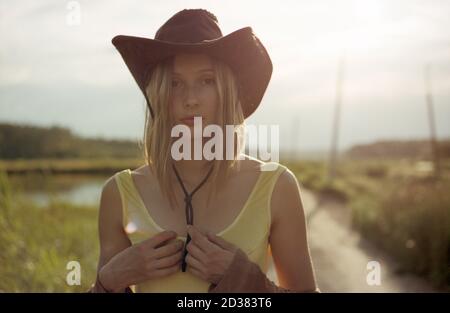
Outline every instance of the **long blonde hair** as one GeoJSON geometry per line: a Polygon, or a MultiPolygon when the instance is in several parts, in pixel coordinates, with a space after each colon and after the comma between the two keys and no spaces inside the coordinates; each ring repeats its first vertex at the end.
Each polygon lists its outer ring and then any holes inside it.
{"type": "MultiPolygon", "coordinates": [[[[172,123],[168,104],[170,98],[172,75],[173,58],[169,58],[156,66],[147,87],[146,92],[152,108],[154,117],[151,119],[149,108],[146,109],[143,149],[145,162],[153,171],[160,185],[162,193],[168,198],[172,210],[176,201],[173,187],[170,180],[170,171],[172,171],[171,146],[172,142],[171,133],[171,127],[172,123]]],[[[244,132],[245,128],[245,120],[239,98],[238,84],[232,70],[222,62],[212,59],[216,82],[216,86],[219,98],[218,123],[225,133],[225,125],[233,125],[237,127],[234,136],[233,160],[227,160],[225,156],[220,160],[213,160],[213,167],[211,175],[207,182],[211,184],[211,191],[208,196],[207,203],[208,207],[212,198],[222,186],[223,182],[228,178],[232,168],[240,163],[235,161],[244,148],[245,142],[244,132]]],[[[224,145],[224,154],[227,149],[224,145]]]]}

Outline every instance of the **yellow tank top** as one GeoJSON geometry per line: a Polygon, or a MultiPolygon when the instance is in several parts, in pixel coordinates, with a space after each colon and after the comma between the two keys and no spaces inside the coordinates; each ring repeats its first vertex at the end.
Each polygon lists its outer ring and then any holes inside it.
{"type": "MultiPolygon", "coordinates": [[[[268,266],[268,257],[270,256],[269,237],[271,218],[270,202],[273,189],[279,175],[287,168],[277,162],[268,162],[261,166],[261,171],[255,185],[241,211],[232,223],[222,231],[216,235],[242,249],[254,263],[258,264],[263,272],[267,274],[268,266]]],[[[133,244],[152,237],[158,233],[164,231],[152,218],[137,190],[131,175],[131,169],[126,169],[115,174],[115,178],[121,197],[123,212],[123,227],[131,242],[133,244]]],[[[187,271],[182,273],[181,268],[179,272],[160,278],[150,280],[130,287],[135,292],[187,292],[198,293],[207,292],[210,283],[201,279],[187,271]]],[[[186,242],[186,237],[178,236],[177,238],[186,242]]]]}

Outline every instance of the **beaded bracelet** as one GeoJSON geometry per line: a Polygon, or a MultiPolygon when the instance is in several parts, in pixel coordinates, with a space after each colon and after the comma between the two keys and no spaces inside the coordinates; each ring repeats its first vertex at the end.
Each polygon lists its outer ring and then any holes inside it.
{"type": "MultiPolygon", "coordinates": [[[[111,291],[104,287],[104,286],[101,282],[99,277],[99,273],[97,273],[97,281],[101,288],[107,293],[113,293],[113,291],[111,291]]],[[[129,286],[125,288],[124,292],[127,293],[134,293],[132,289],[129,286]]]]}
{"type": "Polygon", "coordinates": [[[112,291],[111,291],[104,287],[104,286],[101,282],[100,280],[99,273],[97,273],[97,281],[101,288],[107,293],[112,293],[112,291]]]}

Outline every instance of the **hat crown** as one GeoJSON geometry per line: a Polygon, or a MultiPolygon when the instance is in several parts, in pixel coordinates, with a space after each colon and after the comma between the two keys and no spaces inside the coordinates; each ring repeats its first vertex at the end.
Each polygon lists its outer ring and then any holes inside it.
{"type": "Polygon", "coordinates": [[[184,9],[173,16],[157,30],[155,37],[156,40],[179,43],[198,43],[219,38],[223,36],[218,24],[218,21],[216,16],[208,11],[203,9],[184,9]]]}

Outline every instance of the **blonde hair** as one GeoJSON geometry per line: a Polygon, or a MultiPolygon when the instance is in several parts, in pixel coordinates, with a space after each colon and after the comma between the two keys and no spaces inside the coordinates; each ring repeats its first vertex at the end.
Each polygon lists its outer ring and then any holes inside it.
{"type": "MultiPolygon", "coordinates": [[[[146,88],[146,93],[152,108],[154,117],[151,121],[149,108],[146,109],[143,149],[145,162],[153,171],[160,185],[161,191],[168,199],[172,210],[176,201],[174,187],[171,183],[169,174],[172,170],[171,146],[172,142],[171,133],[171,127],[172,123],[168,103],[170,98],[172,75],[173,58],[169,58],[157,65],[154,69],[150,80],[146,88]]],[[[211,183],[211,191],[208,196],[207,205],[221,187],[235,165],[239,166],[239,162],[236,162],[238,156],[244,148],[245,142],[244,134],[245,126],[245,121],[240,101],[237,81],[231,69],[222,62],[212,59],[216,82],[216,86],[219,100],[219,107],[217,119],[217,123],[225,133],[225,125],[235,125],[234,139],[233,160],[229,160],[225,157],[226,149],[226,140],[224,140],[224,157],[220,160],[213,160],[213,167],[211,175],[206,183],[211,183]]]]}

